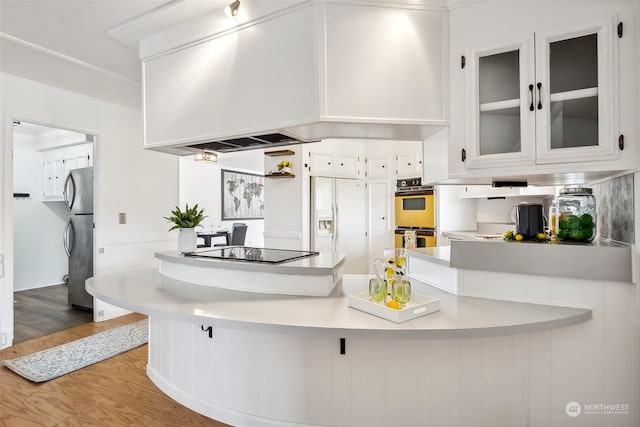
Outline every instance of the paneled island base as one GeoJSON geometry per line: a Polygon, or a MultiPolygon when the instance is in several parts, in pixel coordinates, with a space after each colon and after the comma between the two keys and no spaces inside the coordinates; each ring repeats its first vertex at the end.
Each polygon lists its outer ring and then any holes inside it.
{"type": "MultiPolygon", "coordinates": [[[[161,390],[181,404],[214,419],[237,426],[309,425],[326,426],[350,425],[385,426],[414,425],[476,425],[507,426],[527,419],[532,404],[549,418],[551,409],[539,400],[556,379],[550,377],[547,364],[539,362],[552,358],[553,331],[572,331],[591,319],[591,310],[519,303],[456,296],[416,281],[414,292],[441,298],[441,311],[397,324],[348,307],[346,295],[366,290],[369,276],[347,275],[326,298],[249,293],[196,285],[165,277],[150,269],[95,277],[87,281],[87,290],[100,299],[150,316],[148,375],[161,390]]],[[[565,357],[581,357],[564,348],[565,357]]]]}

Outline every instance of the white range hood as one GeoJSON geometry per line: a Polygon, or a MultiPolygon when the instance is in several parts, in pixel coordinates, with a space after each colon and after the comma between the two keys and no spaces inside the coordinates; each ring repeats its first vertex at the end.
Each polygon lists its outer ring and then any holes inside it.
{"type": "Polygon", "coordinates": [[[272,147],[333,138],[400,140],[422,140],[447,125],[445,84],[446,68],[446,17],[443,12],[411,7],[329,3],[321,1],[307,1],[243,23],[230,30],[223,31],[157,54],[143,60],[145,127],[145,147],[178,155],[192,154],[203,149],[224,152],[272,147]]]}

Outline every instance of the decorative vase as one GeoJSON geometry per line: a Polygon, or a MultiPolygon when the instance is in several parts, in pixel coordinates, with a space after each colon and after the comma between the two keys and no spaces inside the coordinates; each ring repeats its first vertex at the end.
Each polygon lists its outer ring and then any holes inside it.
{"type": "Polygon", "coordinates": [[[197,236],[194,228],[179,228],[178,247],[178,251],[184,254],[192,253],[196,250],[197,246],[197,236]]]}

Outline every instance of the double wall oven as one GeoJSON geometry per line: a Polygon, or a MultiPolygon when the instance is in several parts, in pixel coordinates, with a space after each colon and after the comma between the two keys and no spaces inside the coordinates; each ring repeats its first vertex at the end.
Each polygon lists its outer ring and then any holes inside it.
{"type": "Polygon", "coordinates": [[[399,248],[405,246],[405,240],[406,230],[415,231],[417,247],[432,247],[436,245],[435,203],[434,190],[433,186],[422,186],[420,177],[409,180],[398,180],[396,184],[395,201],[395,247],[399,248]]]}

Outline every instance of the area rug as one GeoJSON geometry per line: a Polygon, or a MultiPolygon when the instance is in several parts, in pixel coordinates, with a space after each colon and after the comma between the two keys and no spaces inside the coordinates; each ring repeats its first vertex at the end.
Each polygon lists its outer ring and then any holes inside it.
{"type": "Polygon", "coordinates": [[[18,374],[34,382],[44,382],[123,353],[147,343],[148,339],[148,318],[134,323],[112,329],[74,341],[17,358],[4,361],[4,365],[18,374]]]}

